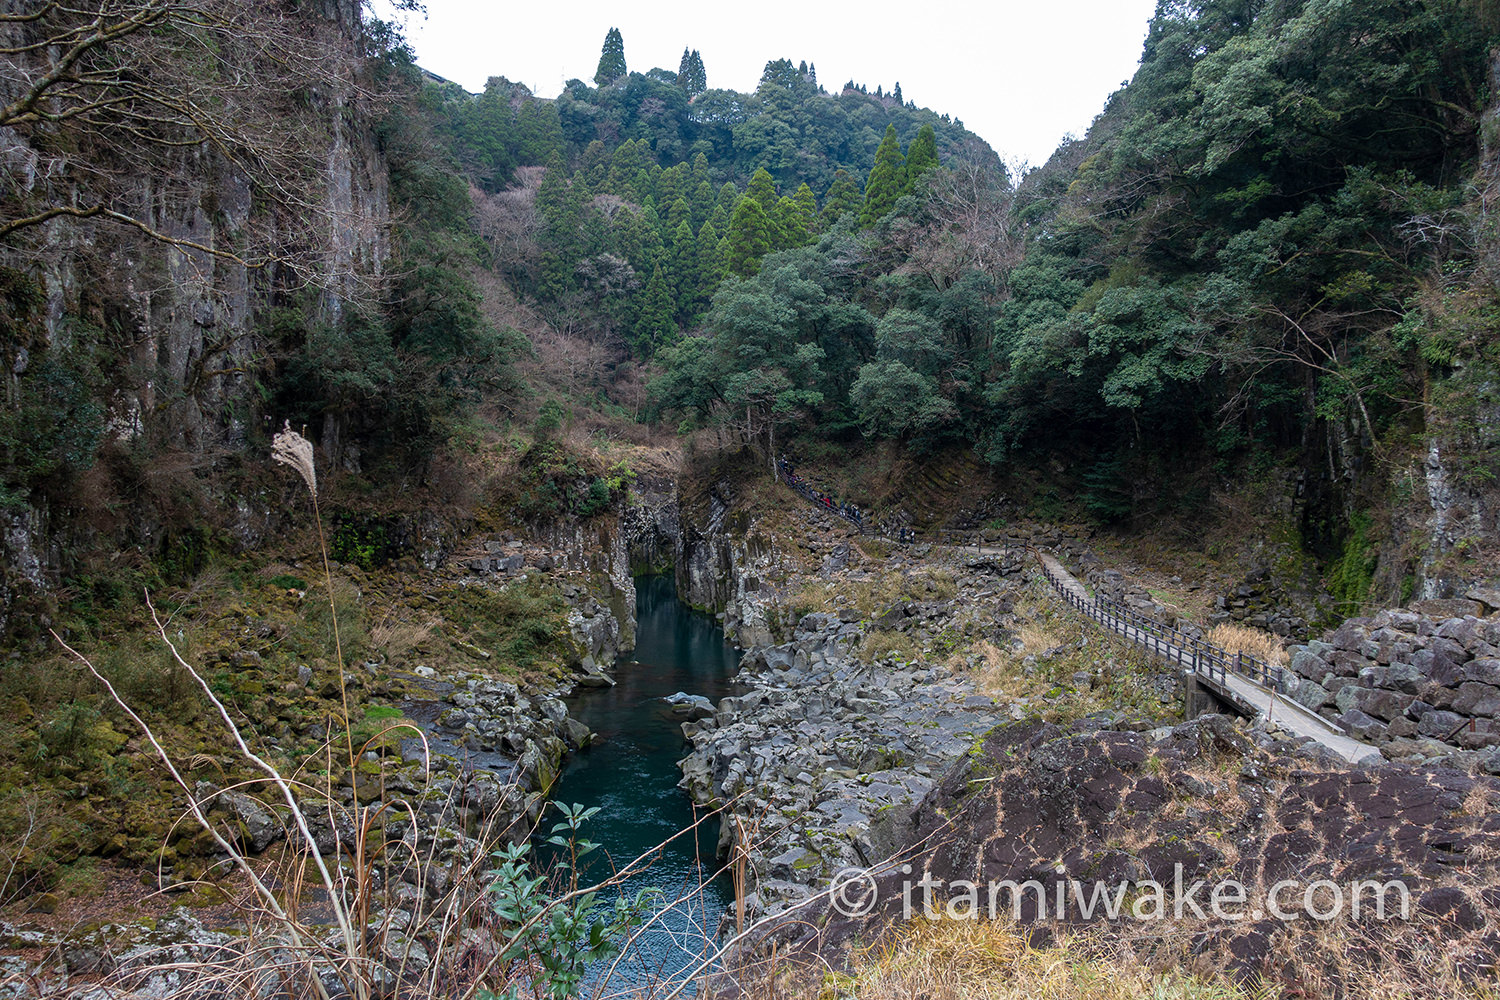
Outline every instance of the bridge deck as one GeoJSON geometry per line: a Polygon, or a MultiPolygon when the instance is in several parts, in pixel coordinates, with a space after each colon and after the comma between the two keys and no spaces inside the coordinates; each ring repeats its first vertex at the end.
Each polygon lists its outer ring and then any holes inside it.
{"type": "Polygon", "coordinates": [[[1053,584],[1069,603],[1103,626],[1137,644],[1153,655],[1176,664],[1203,686],[1249,715],[1265,718],[1296,735],[1315,740],[1351,762],[1380,759],[1378,749],[1350,737],[1339,728],[1308,709],[1247,676],[1229,671],[1214,672],[1194,668],[1200,660],[1195,652],[1145,630],[1095,604],[1087,589],[1052,556],[1037,552],[1053,584]]]}

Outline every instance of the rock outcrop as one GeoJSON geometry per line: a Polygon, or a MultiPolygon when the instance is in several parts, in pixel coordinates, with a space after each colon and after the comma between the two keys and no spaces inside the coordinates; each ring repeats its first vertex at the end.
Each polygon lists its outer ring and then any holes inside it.
{"type": "Polygon", "coordinates": [[[1446,601],[1418,603],[1418,610],[1389,610],[1370,617],[1351,619],[1319,640],[1292,648],[1290,666],[1297,679],[1291,695],[1303,705],[1339,723],[1358,737],[1382,745],[1385,755],[1395,757],[1446,755],[1454,747],[1472,750],[1500,745],[1500,616],[1477,617],[1485,606],[1477,601],[1446,601]]]}
{"type": "Polygon", "coordinates": [[[736,842],[750,852],[753,881],[749,912],[774,911],[811,894],[813,887],[848,865],[869,865],[898,848],[909,832],[909,815],[949,764],[975,747],[982,735],[1006,716],[1003,711],[943,667],[856,662],[850,652],[863,633],[859,624],[816,613],[801,621],[792,642],[748,652],[736,680],[747,688],[744,694],[721,700],[714,718],[683,724],[695,750],[682,762],[684,786],[700,804],[728,805],[722,828],[724,845],[736,842]]]}
{"type": "Polygon", "coordinates": [[[1332,898],[1304,895],[1307,886],[1324,879],[1324,893],[1370,880],[1385,888],[1388,921],[1374,920],[1374,888],[1365,886],[1365,918],[1336,926],[1369,960],[1379,961],[1375,943],[1397,937],[1401,946],[1447,955],[1472,975],[1488,975],[1499,940],[1487,917],[1498,889],[1500,780],[1442,768],[1417,769],[1393,764],[1330,771],[1289,755],[1221,716],[1208,716],[1151,733],[1057,726],[1033,720],[1000,726],[950,768],[913,813],[905,848],[835,908],[825,898],[761,928],[731,957],[730,969],[746,970],[775,948],[784,968],[805,962],[819,969],[844,965],[850,941],[869,944],[899,921],[925,912],[937,919],[988,919],[993,885],[997,919],[1098,928],[1102,948],[1128,943],[1139,954],[1171,940],[1168,923],[1175,920],[1210,966],[1294,984],[1340,946],[1327,921],[1310,915],[1329,912],[1332,898]],[[1082,912],[1095,887],[1127,887],[1115,917],[1099,909],[1082,912]],[[1205,887],[1232,879],[1247,891],[1239,903],[1214,910],[1205,887]],[[1152,883],[1160,887],[1166,921],[1153,919],[1152,883]],[[968,884],[980,886],[977,911],[965,901],[968,884]]]}

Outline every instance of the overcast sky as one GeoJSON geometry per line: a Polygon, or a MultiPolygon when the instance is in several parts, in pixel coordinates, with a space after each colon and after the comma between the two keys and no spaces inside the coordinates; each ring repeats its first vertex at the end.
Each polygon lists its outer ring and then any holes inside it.
{"type": "Polygon", "coordinates": [[[710,87],[753,91],[766,62],[779,57],[816,64],[819,82],[832,92],[848,80],[888,90],[899,80],[905,99],[960,119],[1008,160],[1041,165],[1066,133],[1082,134],[1112,92],[1133,74],[1156,0],[991,0],[987,3],[910,0],[897,4],[876,0],[790,4],[683,2],[668,0],[647,4],[570,0],[557,4],[513,4],[482,0],[426,0],[427,17],[409,20],[408,33],[422,67],[478,92],[490,76],[506,76],[545,97],[555,97],[569,78],[592,81],[604,37],[611,26],[621,28],[629,70],[642,72],[657,66],[676,71],[684,46],[700,50],[710,87]]]}

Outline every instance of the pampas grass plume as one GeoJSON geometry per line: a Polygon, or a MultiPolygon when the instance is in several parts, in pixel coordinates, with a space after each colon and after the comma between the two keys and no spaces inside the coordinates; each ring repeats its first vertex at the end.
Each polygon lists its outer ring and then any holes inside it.
{"type": "Polygon", "coordinates": [[[290,466],[300,474],[308,486],[313,497],[317,498],[317,486],[312,443],[299,433],[291,429],[287,420],[283,430],[274,435],[272,445],[272,456],[275,461],[290,466]]]}

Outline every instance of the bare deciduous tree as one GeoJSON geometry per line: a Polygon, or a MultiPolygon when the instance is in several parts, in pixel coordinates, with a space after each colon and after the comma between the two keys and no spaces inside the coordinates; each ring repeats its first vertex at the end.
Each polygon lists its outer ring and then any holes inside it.
{"type": "Polygon", "coordinates": [[[896,235],[906,259],[899,270],[926,276],[938,288],[947,287],[965,271],[978,270],[994,278],[1001,278],[1020,261],[1024,242],[1010,212],[1013,192],[1002,174],[974,158],[956,158],[941,171],[932,171],[929,180],[933,218],[929,224],[912,226],[896,235]]]}
{"type": "Polygon", "coordinates": [[[318,14],[295,2],[242,3],[237,0],[12,0],[0,12],[0,242],[23,248],[40,243],[45,224],[59,218],[108,222],[178,248],[255,267],[275,263],[311,277],[319,275],[358,222],[325,195],[331,148],[343,140],[341,117],[374,97],[364,60],[378,44],[364,31],[357,2],[342,0],[318,14]],[[196,196],[204,217],[229,223],[212,227],[186,223],[166,207],[192,204],[196,196]],[[228,176],[231,204],[221,204],[224,191],[204,192],[204,177],[228,176]]]}

